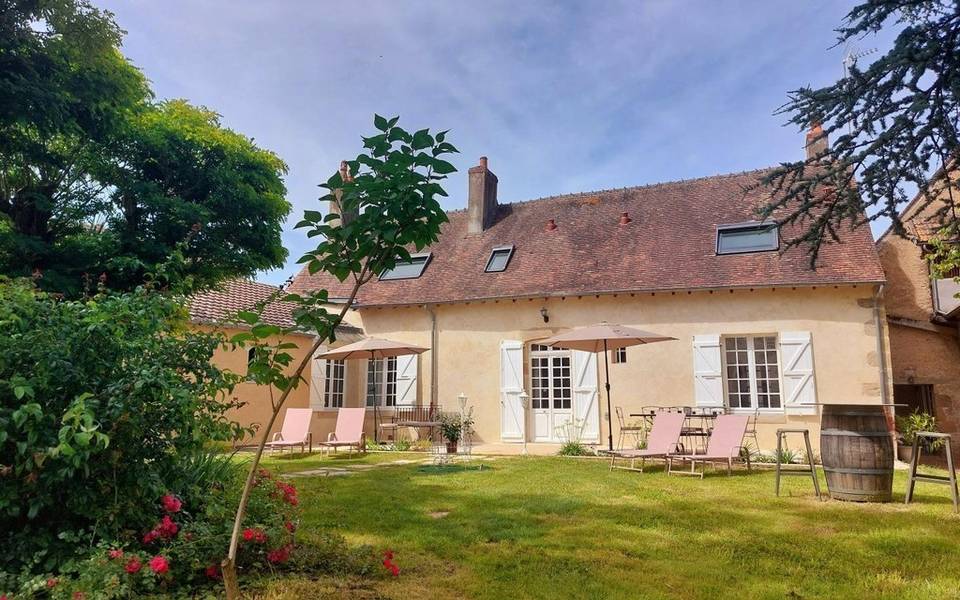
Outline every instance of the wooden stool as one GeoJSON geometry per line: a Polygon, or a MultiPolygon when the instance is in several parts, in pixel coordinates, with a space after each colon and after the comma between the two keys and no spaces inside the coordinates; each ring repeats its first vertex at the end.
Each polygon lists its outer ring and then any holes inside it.
{"type": "Polygon", "coordinates": [[[779,496],[781,475],[797,475],[804,476],[808,475],[811,477],[817,498],[822,499],[820,488],[814,464],[812,451],[810,443],[808,430],[804,428],[799,428],[795,429],[777,429],[776,495],[779,496]],[[791,466],[786,469],[782,468],[781,457],[783,444],[787,433],[803,434],[807,460],[807,465],[801,465],[791,466]]]}
{"type": "Polygon", "coordinates": [[[960,498],[958,498],[958,490],[952,455],[951,438],[949,434],[934,432],[916,432],[913,446],[913,452],[904,503],[908,504],[912,499],[915,483],[919,481],[949,485],[951,490],[954,512],[960,512],[960,498]],[[928,440],[944,440],[948,472],[948,476],[941,476],[917,474],[917,468],[922,448],[921,439],[928,440]]]}

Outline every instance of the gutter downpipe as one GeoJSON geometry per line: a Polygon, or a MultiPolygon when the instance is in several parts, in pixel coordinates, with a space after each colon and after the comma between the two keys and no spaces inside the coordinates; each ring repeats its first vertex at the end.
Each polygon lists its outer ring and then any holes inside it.
{"type": "Polygon", "coordinates": [[[430,404],[434,406],[438,406],[438,383],[437,379],[438,369],[438,355],[437,351],[438,345],[438,339],[437,318],[435,308],[428,305],[424,305],[425,309],[430,316],[431,324],[431,346],[430,350],[431,368],[430,404]]]}
{"type": "MultiPolygon", "coordinates": [[[[885,284],[880,283],[873,297],[873,310],[877,333],[877,351],[879,360],[881,388],[880,386],[881,404],[886,405],[892,404],[888,394],[887,381],[888,374],[887,367],[886,347],[884,343],[884,325],[881,319],[882,315],[880,302],[883,296],[885,284]]],[[[895,460],[899,460],[898,451],[894,429],[891,433],[895,460]]],[[[892,411],[894,407],[891,407],[891,415],[893,415],[892,411]]]]}

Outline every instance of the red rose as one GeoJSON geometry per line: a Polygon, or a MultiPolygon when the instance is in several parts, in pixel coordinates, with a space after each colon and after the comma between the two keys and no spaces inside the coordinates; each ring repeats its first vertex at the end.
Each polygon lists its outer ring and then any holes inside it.
{"type": "Polygon", "coordinates": [[[287,530],[291,533],[294,533],[296,529],[296,525],[293,522],[287,521],[284,525],[287,530]]]}
{"type": "Polygon", "coordinates": [[[384,552],[384,557],[387,559],[391,560],[394,558],[394,554],[392,550],[388,549],[384,552]]]}
{"type": "Polygon", "coordinates": [[[222,578],[219,565],[214,564],[209,566],[205,569],[205,573],[207,577],[211,579],[218,580],[222,578]]]}
{"type": "Polygon", "coordinates": [[[399,567],[395,565],[391,565],[390,570],[391,574],[396,578],[399,574],[399,567]]]}
{"type": "Polygon", "coordinates": [[[245,528],[242,533],[243,539],[246,541],[252,541],[255,535],[253,529],[249,528],[245,528]]]}
{"type": "Polygon", "coordinates": [[[119,549],[112,549],[108,552],[108,556],[112,559],[118,559],[123,557],[123,551],[119,549]]]}
{"type": "Polygon", "coordinates": [[[124,567],[126,572],[130,574],[134,574],[140,571],[142,564],[138,557],[133,557],[124,567]]]}
{"type": "Polygon", "coordinates": [[[85,600],[86,596],[85,597],[85,593],[77,591],[78,592],[74,592],[72,596],[73,600],[85,600]]]}
{"type": "Polygon", "coordinates": [[[149,560],[148,564],[150,568],[155,574],[160,575],[167,573],[169,570],[169,562],[163,555],[158,555],[149,560]]]}
{"type": "Polygon", "coordinates": [[[272,563],[282,563],[288,560],[290,556],[292,548],[289,544],[285,546],[272,550],[267,553],[267,560],[272,563]]]}
{"type": "Polygon", "coordinates": [[[161,536],[165,538],[172,538],[178,533],[178,526],[168,515],[164,515],[161,522],[157,527],[158,530],[161,536]]]}
{"type": "Polygon", "coordinates": [[[176,513],[180,511],[182,507],[182,501],[172,494],[167,494],[160,499],[164,510],[169,513],[176,513]]]}
{"type": "Polygon", "coordinates": [[[159,533],[155,530],[151,530],[151,531],[144,535],[142,541],[144,545],[149,544],[153,541],[158,537],[159,537],[159,533]]]}
{"type": "Polygon", "coordinates": [[[51,589],[57,586],[58,582],[59,581],[55,578],[49,578],[46,583],[47,588],[51,588],[51,589]]]}

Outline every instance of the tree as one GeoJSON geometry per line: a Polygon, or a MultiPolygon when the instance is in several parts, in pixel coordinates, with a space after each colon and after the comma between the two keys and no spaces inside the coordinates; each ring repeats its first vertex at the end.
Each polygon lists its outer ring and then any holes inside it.
{"type": "Polygon", "coordinates": [[[281,225],[289,211],[282,178],[287,166],[272,153],[257,147],[250,139],[223,127],[217,114],[181,101],[155,102],[144,76],[118,50],[121,34],[110,13],[96,9],[85,0],[0,0],[0,193],[0,273],[10,276],[38,274],[41,288],[76,297],[99,278],[114,290],[132,290],[190,236],[183,250],[185,265],[179,285],[186,290],[211,286],[224,279],[282,265],[286,255],[280,240],[281,225]]]}
{"type": "MultiPolygon", "coordinates": [[[[458,151],[445,140],[446,131],[432,135],[426,128],[411,134],[397,126],[398,116],[388,120],[378,115],[373,121],[379,133],[363,140],[366,151],[344,165],[344,170],[335,174],[321,186],[329,192],[321,199],[337,203],[340,215],[353,215],[341,223],[336,214],[323,215],[318,211],[308,210],[297,227],[306,228],[308,237],[320,237],[320,243],[300,259],[312,274],[322,270],[342,281],[352,280],[352,292],[336,314],[326,311],[327,292],[323,290],[304,295],[286,294],[281,299],[298,304],[293,314],[296,327],[284,328],[262,322],[258,312],[242,312],[237,316],[251,326],[250,330],[234,335],[230,342],[238,346],[251,345],[255,350],[248,377],[259,384],[269,386],[273,411],[263,431],[271,430],[289,394],[301,381],[303,372],[319,347],[334,340],[336,329],[351,306],[360,287],[384,270],[394,267],[399,260],[409,260],[411,247],[419,250],[436,241],[446,216],[437,199],[447,195],[439,182],[456,170],[443,156],[458,151]],[[294,359],[288,351],[296,345],[282,341],[282,336],[296,331],[308,331],[316,334],[316,340],[290,375],[285,372],[294,359]],[[273,344],[266,342],[272,336],[280,336],[281,341],[273,344]]],[[[258,445],[241,495],[227,556],[221,564],[228,598],[239,598],[235,565],[240,530],[249,497],[267,439],[266,433],[258,445]]]]}
{"type": "Polygon", "coordinates": [[[891,49],[863,70],[851,63],[847,75],[832,85],[817,89],[806,87],[793,91],[778,113],[789,115],[789,122],[804,128],[823,123],[810,147],[820,148],[804,161],[785,163],[764,175],[758,184],[774,191],[774,200],[761,211],[764,218],[782,210],[781,222],[802,224],[801,233],[787,242],[788,246],[807,245],[814,266],[822,244],[837,241],[842,227],[858,227],[880,218],[889,218],[896,233],[908,235],[900,218],[900,208],[918,188],[923,208],[939,197],[946,201],[937,211],[947,236],[956,237],[960,232],[955,178],[949,175],[958,151],[958,129],[960,110],[960,3],[942,0],[868,0],[852,9],[838,30],[838,45],[859,39],[892,25],[902,27],[891,49]],[[822,143],[828,137],[834,139],[830,147],[822,143]]]}

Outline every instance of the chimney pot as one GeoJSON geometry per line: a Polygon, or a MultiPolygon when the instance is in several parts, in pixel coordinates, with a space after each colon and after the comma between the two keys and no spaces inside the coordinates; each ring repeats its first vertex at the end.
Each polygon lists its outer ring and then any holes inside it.
{"type": "Polygon", "coordinates": [[[551,218],[552,219],[549,219],[545,227],[545,231],[552,231],[557,229],[558,227],[555,222],[555,219],[551,218]]]}
{"type": "Polygon", "coordinates": [[[628,224],[633,221],[632,220],[629,216],[628,212],[622,212],[619,222],[620,225],[624,225],[628,224]]]}
{"type": "Polygon", "coordinates": [[[479,166],[485,169],[489,168],[488,167],[488,158],[485,156],[481,156],[479,160],[479,166]]]}

